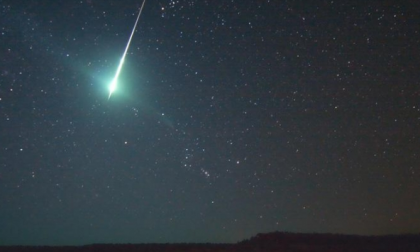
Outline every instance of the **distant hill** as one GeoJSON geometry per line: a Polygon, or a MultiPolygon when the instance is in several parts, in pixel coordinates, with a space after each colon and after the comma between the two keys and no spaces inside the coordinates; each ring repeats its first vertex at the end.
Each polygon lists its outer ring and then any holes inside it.
{"type": "Polygon", "coordinates": [[[284,252],[294,251],[311,252],[326,251],[337,252],[341,251],[374,252],[394,252],[398,251],[405,252],[420,252],[420,235],[398,235],[376,236],[343,235],[337,234],[302,234],[278,232],[270,233],[257,234],[256,236],[241,242],[235,245],[236,249],[240,248],[244,251],[265,251],[269,252],[273,251],[284,252]]]}
{"type": "Polygon", "coordinates": [[[370,236],[345,235],[335,234],[301,234],[280,232],[258,234],[249,239],[240,242],[236,244],[98,244],[82,246],[52,247],[47,247],[41,246],[35,247],[13,246],[0,246],[0,252],[87,252],[354,252],[420,252],[420,235],[404,235],[370,236]]]}

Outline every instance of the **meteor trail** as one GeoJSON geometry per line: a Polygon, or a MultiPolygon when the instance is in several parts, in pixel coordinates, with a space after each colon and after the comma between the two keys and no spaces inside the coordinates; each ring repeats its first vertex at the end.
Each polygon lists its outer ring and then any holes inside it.
{"type": "Polygon", "coordinates": [[[132,39],[136,28],[140,17],[146,0],[144,0],[141,7],[138,15],[133,29],[129,38],[129,40],[126,47],[123,55],[121,59],[114,78],[111,83],[109,87],[109,93],[108,100],[109,100],[111,96],[116,89],[117,88],[118,78],[120,74],[121,70],[125,60],[126,55],[130,45],[132,39]]]}

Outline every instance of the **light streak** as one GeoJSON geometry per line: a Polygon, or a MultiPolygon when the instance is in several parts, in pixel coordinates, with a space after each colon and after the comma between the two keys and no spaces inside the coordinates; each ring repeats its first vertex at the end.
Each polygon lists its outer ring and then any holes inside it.
{"type": "Polygon", "coordinates": [[[144,0],[141,7],[138,15],[133,29],[129,38],[129,40],[126,47],[118,67],[114,78],[111,83],[109,87],[109,94],[108,98],[109,100],[112,94],[113,94],[117,87],[118,82],[118,78],[119,76],[127,54],[129,48],[135,31],[140,17],[146,0],[144,0]]]}

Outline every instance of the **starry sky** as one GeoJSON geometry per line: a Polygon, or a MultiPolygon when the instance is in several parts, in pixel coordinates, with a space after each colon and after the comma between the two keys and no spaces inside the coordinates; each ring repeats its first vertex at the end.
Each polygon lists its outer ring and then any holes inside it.
{"type": "Polygon", "coordinates": [[[108,101],[108,87],[114,76],[142,3],[136,0],[34,0],[30,1],[0,0],[0,245],[77,245],[97,243],[236,242],[262,232],[278,231],[359,234],[420,233],[420,29],[419,25],[420,5],[417,0],[390,1],[204,0],[147,0],[119,78],[118,88],[108,101]]]}

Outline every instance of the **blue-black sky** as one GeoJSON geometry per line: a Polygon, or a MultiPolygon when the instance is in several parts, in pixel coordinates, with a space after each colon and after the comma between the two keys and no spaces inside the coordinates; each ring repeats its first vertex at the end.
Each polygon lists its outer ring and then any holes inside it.
{"type": "Polygon", "coordinates": [[[113,77],[135,21],[141,1],[82,0],[30,1],[0,0],[0,245],[74,245],[94,243],[194,242],[236,242],[261,232],[273,231],[350,233],[355,234],[420,233],[420,96],[420,29],[419,25],[420,5],[415,1],[336,1],[150,0],[146,3],[123,68],[117,92],[108,101],[108,86],[113,77]]]}

